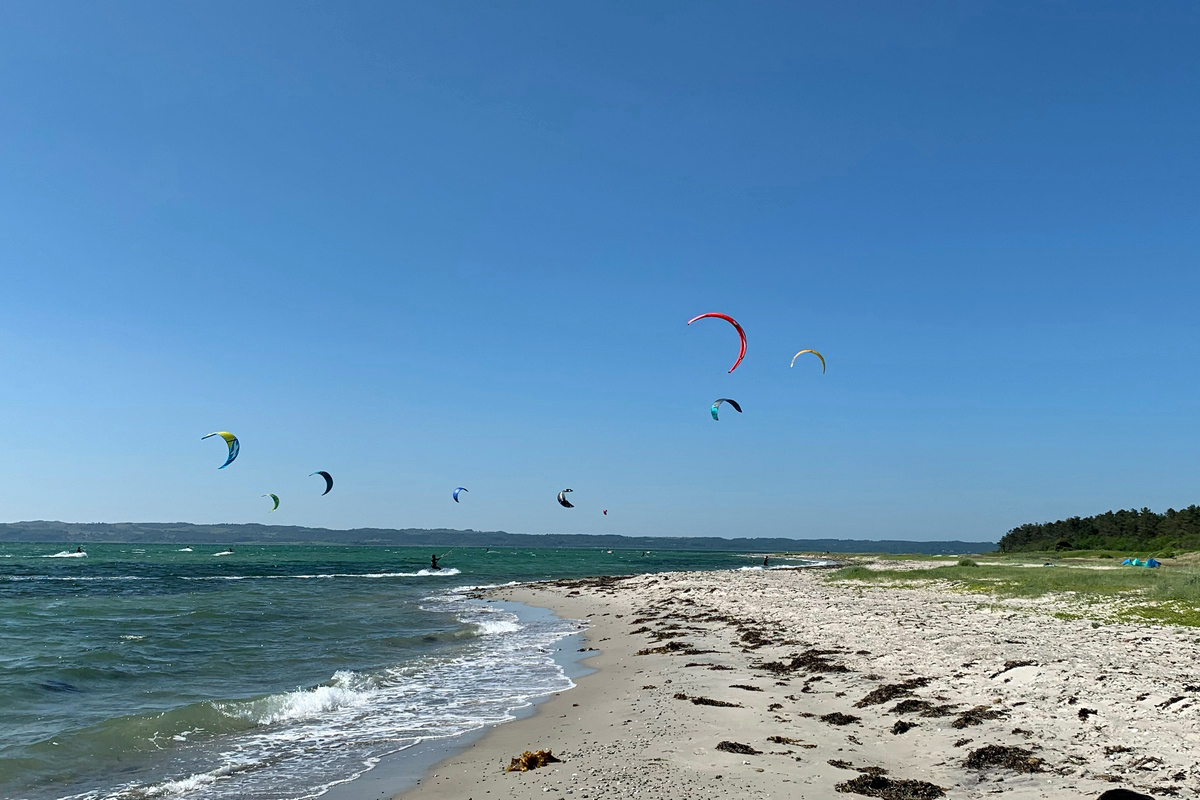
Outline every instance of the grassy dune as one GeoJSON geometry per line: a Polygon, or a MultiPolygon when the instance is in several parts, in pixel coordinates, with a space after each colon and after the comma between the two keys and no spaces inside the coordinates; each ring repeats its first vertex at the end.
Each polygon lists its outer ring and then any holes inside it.
{"type": "Polygon", "coordinates": [[[1042,599],[1047,611],[1055,616],[1070,618],[1088,618],[1108,622],[1152,622],[1200,627],[1200,567],[1186,563],[1154,569],[1118,566],[1119,561],[1083,559],[1057,562],[1054,566],[1006,563],[1008,559],[974,561],[964,558],[951,565],[911,568],[891,568],[887,563],[857,564],[828,573],[828,580],[866,582],[900,588],[921,586],[933,582],[949,585],[952,590],[993,594],[998,598],[1042,599]]]}

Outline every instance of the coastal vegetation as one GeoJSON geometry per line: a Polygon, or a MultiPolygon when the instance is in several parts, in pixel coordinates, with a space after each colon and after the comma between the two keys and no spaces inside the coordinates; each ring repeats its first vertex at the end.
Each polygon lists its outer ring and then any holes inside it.
{"type": "Polygon", "coordinates": [[[1112,562],[1081,560],[1073,564],[1042,565],[1007,563],[1002,560],[978,562],[970,565],[950,564],[920,568],[873,568],[864,564],[854,564],[829,573],[829,580],[866,582],[896,588],[914,588],[936,582],[954,591],[991,594],[998,598],[1021,598],[1044,601],[1043,609],[1052,615],[1063,618],[1085,618],[1109,622],[1149,621],[1168,624],[1200,627],[1200,568],[1184,563],[1161,569],[1113,567],[1112,562]]]}
{"type": "Polygon", "coordinates": [[[1200,550],[1200,506],[1192,505],[1180,510],[1170,509],[1160,514],[1148,509],[1110,511],[1090,517],[1073,517],[1053,522],[1024,524],[1010,530],[998,542],[1000,552],[1107,550],[1124,551],[1127,555],[1156,553],[1159,557],[1172,557],[1167,551],[1200,550]]]}

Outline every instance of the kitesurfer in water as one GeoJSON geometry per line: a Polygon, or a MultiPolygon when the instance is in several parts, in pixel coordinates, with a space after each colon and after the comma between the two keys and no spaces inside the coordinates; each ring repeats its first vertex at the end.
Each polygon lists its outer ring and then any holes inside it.
{"type": "Polygon", "coordinates": [[[768,567],[769,561],[769,554],[768,556],[764,556],[763,565],[764,568],[768,567]]]}
{"type": "Polygon", "coordinates": [[[82,553],[84,552],[81,546],[77,546],[77,548],[76,552],[78,553],[82,553]]]}
{"type": "Polygon", "coordinates": [[[441,568],[438,564],[439,557],[435,554],[431,554],[431,570],[440,570],[441,568]]]}

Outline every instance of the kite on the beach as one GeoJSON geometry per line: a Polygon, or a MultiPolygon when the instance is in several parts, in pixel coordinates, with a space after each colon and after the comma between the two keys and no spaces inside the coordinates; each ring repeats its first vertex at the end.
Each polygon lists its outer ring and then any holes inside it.
{"type": "Polygon", "coordinates": [[[213,436],[219,436],[223,438],[227,444],[228,448],[228,458],[218,469],[222,469],[227,466],[237,457],[240,450],[240,445],[236,436],[228,432],[213,432],[202,437],[202,441],[213,436]]]}
{"type": "Polygon", "coordinates": [[[273,507],[270,512],[277,510],[280,504],[280,499],[276,494],[270,493],[260,495],[263,497],[268,497],[272,498],[273,502],[273,507]]]}
{"type": "Polygon", "coordinates": [[[457,487],[453,492],[453,498],[456,503],[460,502],[459,499],[459,493],[470,491],[464,487],[457,487]]]}
{"type": "Polygon", "coordinates": [[[727,321],[734,326],[738,333],[740,338],[740,351],[738,357],[729,371],[731,373],[735,370],[745,356],[747,344],[745,332],[738,322],[726,315],[717,313],[707,313],[697,316],[687,322],[688,326],[699,319],[708,318],[719,318],[727,321]]]}
{"type": "Polygon", "coordinates": [[[557,496],[557,500],[559,504],[566,508],[572,508],[575,506],[567,500],[564,493],[573,492],[573,489],[567,488],[559,492],[557,496]]]}
{"type": "Polygon", "coordinates": [[[738,413],[742,413],[742,410],[738,402],[729,398],[720,398],[713,403],[710,410],[713,420],[719,420],[718,413],[719,406],[723,403],[729,403],[731,407],[735,409],[738,413]]]}
{"type": "Polygon", "coordinates": [[[326,483],[326,488],[324,492],[322,492],[322,496],[329,493],[333,486],[333,480],[331,475],[325,471],[317,471],[313,473],[310,473],[310,477],[315,475],[319,475],[323,477],[326,483]]]}
{"type": "Polygon", "coordinates": [[[810,349],[806,349],[798,352],[793,358],[790,366],[793,367],[799,356],[805,354],[812,354],[818,357],[822,364],[822,372],[825,373],[826,369],[826,365],[825,360],[819,352],[810,349]]]}

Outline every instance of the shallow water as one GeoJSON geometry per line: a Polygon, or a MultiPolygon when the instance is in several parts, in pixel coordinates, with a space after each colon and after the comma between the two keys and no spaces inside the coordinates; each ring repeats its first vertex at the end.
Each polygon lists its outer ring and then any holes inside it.
{"type": "Polygon", "coordinates": [[[267,546],[89,545],[83,557],[60,545],[0,543],[0,707],[6,710],[0,745],[0,796],[27,800],[174,797],[203,800],[250,796],[264,800],[313,797],[423,739],[452,736],[511,718],[515,709],[572,684],[553,656],[556,643],[577,630],[577,624],[542,616],[521,621],[509,608],[468,599],[465,587],[564,577],[753,566],[749,554],[672,551],[457,549],[446,554],[440,571],[429,571],[429,548],[306,546],[267,546]]]}

